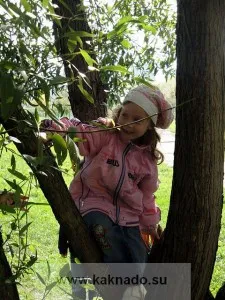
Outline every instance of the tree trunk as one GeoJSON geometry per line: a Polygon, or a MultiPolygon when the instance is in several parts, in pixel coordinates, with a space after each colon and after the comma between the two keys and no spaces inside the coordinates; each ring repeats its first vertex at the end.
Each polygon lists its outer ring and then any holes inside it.
{"type": "Polygon", "coordinates": [[[218,291],[216,295],[216,296],[215,300],[224,300],[225,298],[225,283],[223,283],[223,284],[218,291]]]}
{"type": "MultiPolygon", "coordinates": [[[[100,254],[94,242],[90,238],[86,227],[72,199],[61,173],[57,168],[57,165],[49,149],[43,150],[49,164],[35,166],[30,163],[29,160],[26,160],[29,165],[36,176],[40,184],[40,186],[46,198],[47,198],[55,216],[59,223],[65,227],[65,230],[68,234],[74,253],[78,254],[80,259],[87,262],[97,262],[101,261],[100,254]],[[80,243],[76,243],[78,239],[80,243]]],[[[22,133],[14,129],[9,134],[16,137],[22,142],[16,145],[20,153],[24,155],[29,155],[36,158],[38,155],[37,148],[38,150],[37,138],[32,130],[28,133],[22,133]]],[[[24,110],[21,108],[16,111],[14,115],[15,120],[9,119],[5,122],[0,116],[0,121],[6,130],[9,130],[16,127],[17,122],[21,120],[29,120],[29,117],[24,110]]]]}
{"type": "MultiPolygon", "coordinates": [[[[70,30],[91,32],[87,22],[87,19],[84,10],[80,7],[84,4],[78,0],[68,0],[62,1],[66,4],[64,6],[61,1],[56,0],[52,1],[59,6],[55,11],[59,15],[63,17],[61,21],[62,27],[60,27],[54,22],[54,32],[56,41],[56,47],[59,54],[62,57],[65,69],[65,73],[67,77],[71,77],[71,71],[75,79],[78,74],[77,70],[87,76],[91,89],[84,83],[84,88],[91,94],[94,99],[94,105],[89,102],[80,91],[77,85],[77,81],[68,86],[69,98],[73,115],[77,117],[82,121],[89,121],[97,118],[97,117],[106,115],[106,94],[99,76],[99,72],[94,71],[90,72],[87,64],[81,55],[76,55],[71,60],[71,55],[69,55],[68,44],[67,46],[68,38],[64,37],[65,33],[72,31],[70,30]],[[71,64],[77,68],[71,68],[71,64]],[[65,7],[69,7],[70,11],[65,7]],[[79,18],[75,18],[75,16],[79,16],[79,18]]],[[[82,37],[83,45],[83,49],[88,51],[92,50],[90,45],[87,41],[91,42],[91,38],[82,37]]],[[[79,52],[80,44],[74,50],[74,52],[79,52]]],[[[89,53],[93,58],[93,54],[89,53]]]]}
{"type": "Polygon", "coordinates": [[[177,125],[174,166],[174,173],[170,206],[167,225],[158,260],[164,262],[185,262],[192,264],[191,278],[192,300],[203,300],[207,295],[215,261],[220,229],[223,198],[223,181],[224,143],[223,139],[224,121],[224,73],[225,17],[225,1],[197,0],[193,1],[179,0],[178,5],[177,36],[177,84],[176,93],[178,105],[184,104],[177,108],[176,117],[177,125]]]}
{"type": "MultiPolygon", "coordinates": [[[[61,173],[57,168],[57,165],[49,149],[44,149],[44,156],[49,164],[46,164],[35,166],[29,162],[29,159],[26,160],[37,178],[41,188],[52,209],[56,219],[63,227],[67,233],[69,241],[73,251],[82,262],[87,263],[97,263],[102,261],[100,251],[96,244],[95,240],[90,236],[87,227],[84,222],[72,199],[61,173]]],[[[0,117],[0,122],[6,130],[10,130],[10,135],[18,138],[21,142],[20,144],[16,143],[17,148],[22,155],[28,155],[36,158],[38,154],[38,147],[37,138],[32,130],[29,132],[21,132],[16,129],[17,125],[20,120],[29,120],[29,117],[25,111],[21,108],[16,110],[12,118],[5,121],[0,117]]],[[[101,295],[109,300],[113,300],[118,291],[113,287],[101,286],[101,295]],[[113,289],[113,292],[109,293],[109,289],[113,289]]],[[[108,273],[107,268],[99,264],[99,268],[106,277],[108,273]]],[[[89,264],[91,274],[95,274],[95,264],[89,264]]]]}
{"type": "Polygon", "coordinates": [[[16,285],[14,282],[10,283],[10,279],[12,276],[11,268],[10,267],[4,252],[3,247],[3,245],[2,234],[0,230],[0,289],[1,299],[4,300],[15,300],[19,299],[19,297],[16,285]]]}

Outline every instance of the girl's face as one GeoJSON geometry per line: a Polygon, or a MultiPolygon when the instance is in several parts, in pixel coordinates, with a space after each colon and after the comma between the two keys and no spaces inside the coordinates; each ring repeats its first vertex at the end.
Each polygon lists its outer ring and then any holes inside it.
{"type": "MultiPolygon", "coordinates": [[[[133,122],[146,117],[148,116],[146,112],[139,106],[131,102],[127,102],[123,106],[119,115],[118,122],[119,125],[122,125],[133,122]]],[[[150,119],[147,119],[142,121],[122,127],[120,130],[120,135],[123,141],[133,141],[139,138],[144,135],[146,131],[150,129],[150,119]]]]}

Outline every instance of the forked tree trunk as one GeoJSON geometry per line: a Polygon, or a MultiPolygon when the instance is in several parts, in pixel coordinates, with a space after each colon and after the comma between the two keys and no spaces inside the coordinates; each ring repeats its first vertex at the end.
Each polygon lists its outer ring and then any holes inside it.
{"type": "Polygon", "coordinates": [[[206,298],[213,270],[216,254],[220,229],[223,198],[223,173],[224,151],[223,141],[224,119],[224,83],[225,9],[225,1],[197,0],[179,0],[178,5],[177,38],[177,86],[176,90],[177,104],[182,106],[177,109],[176,115],[177,125],[174,166],[174,173],[170,207],[164,240],[158,260],[164,262],[190,262],[192,267],[191,278],[192,300],[202,300],[206,298]]]}

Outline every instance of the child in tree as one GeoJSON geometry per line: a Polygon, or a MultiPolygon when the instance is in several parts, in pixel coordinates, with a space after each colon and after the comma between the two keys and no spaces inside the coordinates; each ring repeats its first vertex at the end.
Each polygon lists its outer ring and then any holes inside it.
{"type": "MultiPolygon", "coordinates": [[[[66,131],[71,126],[76,127],[78,137],[87,141],[77,143],[80,154],[86,158],[82,168],[71,182],[70,191],[75,203],[88,227],[95,237],[103,252],[103,261],[107,263],[118,263],[122,262],[133,263],[146,263],[148,250],[141,236],[141,231],[148,232],[153,238],[158,239],[157,226],[160,220],[160,211],[155,202],[154,194],[158,187],[158,180],[157,163],[163,161],[163,155],[156,149],[157,143],[160,139],[156,131],[156,127],[165,129],[172,123],[173,116],[170,104],[166,101],[162,93],[157,89],[141,85],[128,92],[121,106],[117,111],[114,117],[115,125],[123,125],[119,130],[94,132],[98,128],[82,123],[77,119],[61,118],[61,127],[53,121],[43,120],[43,125],[49,129],[66,131]]],[[[144,294],[143,286],[130,287],[125,291],[123,299],[133,299],[135,293],[144,294]]],[[[112,123],[109,119],[99,118],[98,121],[108,126],[112,123]]]]}

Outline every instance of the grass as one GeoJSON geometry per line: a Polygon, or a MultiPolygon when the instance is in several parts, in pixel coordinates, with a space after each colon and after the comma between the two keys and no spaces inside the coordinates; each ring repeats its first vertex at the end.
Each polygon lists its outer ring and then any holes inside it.
{"type": "Polygon", "coordinates": [[[169,132],[170,130],[173,134],[174,133],[176,132],[176,128],[175,119],[171,124],[169,128],[169,132]]]}
{"type": "MultiPolygon", "coordinates": [[[[37,262],[33,265],[33,271],[20,278],[20,285],[18,285],[21,300],[58,299],[58,300],[71,299],[69,295],[71,291],[70,283],[65,282],[57,283],[50,292],[47,297],[44,298],[46,286],[55,283],[59,278],[59,270],[69,262],[69,258],[63,258],[59,255],[57,247],[58,237],[58,224],[54,217],[50,207],[47,202],[40,189],[33,186],[31,190],[30,201],[37,203],[32,205],[28,213],[28,222],[32,222],[28,229],[28,236],[29,246],[28,251],[29,255],[33,254],[37,251],[38,258],[37,262]]],[[[165,227],[167,217],[172,179],[173,169],[168,167],[164,164],[159,166],[159,178],[161,182],[159,189],[156,194],[157,202],[161,209],[162,213],[162,218],[161,225],[165,227]]],[[[225,242],[225,216],[223,211],[222,224],[215,266],[211,286],[211,290],[214,295],[225,279],[225,275],[223,271],[225,262],[225,255],[222,249],[225,242]]],[[[6,171],[8,166],[6,162],[10,163],[10,153],[4,153],[4,159],[0,159],[0,189],[8,188],[4,179],[12,180],[12,175],[6,171]]],[[[12,214],[1,215],[1,221],[4,237],[8,233],[12,219],[12,214]]],[[[23,160],[20,157],[17,161],[17,170],[29,177],[29,169],[23,160]]],[[[72,174],[64,176],[67,183],[69,184],[72,174]]],[[[10,255],[6,247],[7,256],[10,262],[10,255]]],[[[16,240],[18,235],[15,231],[14,238],[16,240]]],[[[66,167],[70,167],[68,161],[66,167]]]]}

